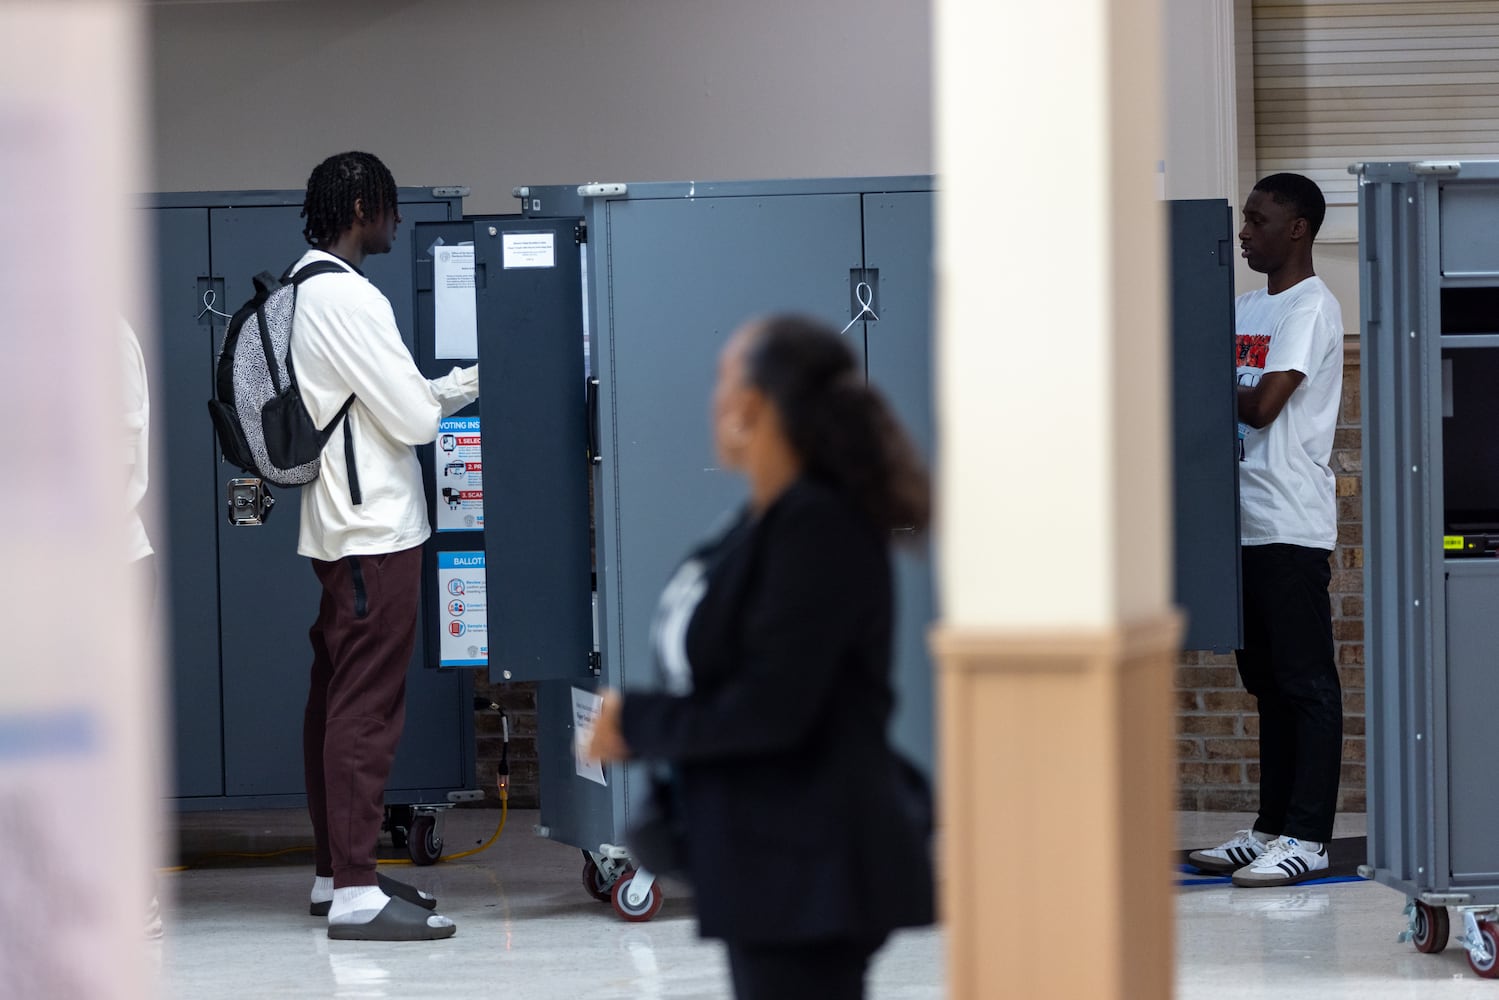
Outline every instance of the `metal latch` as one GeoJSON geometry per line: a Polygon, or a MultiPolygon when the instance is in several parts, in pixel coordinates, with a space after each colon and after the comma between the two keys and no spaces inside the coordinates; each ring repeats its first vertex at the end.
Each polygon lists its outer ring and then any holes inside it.
{"type": "Polygon", "coordinates": [[[230,524],[237,526],[251,526],[265,524],[276,502],[264,480],[257,478],[236,478],[229,480],[227,488],[227,516],[230,524]]]}

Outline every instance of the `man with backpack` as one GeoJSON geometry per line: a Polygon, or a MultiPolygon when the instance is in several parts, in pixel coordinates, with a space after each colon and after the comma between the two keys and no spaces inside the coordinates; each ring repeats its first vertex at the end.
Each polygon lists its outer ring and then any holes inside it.
{"type": "Polygon", "coordinates": [[[291,272],[325,261],[340,266],[298,284],[290,353],[297,388],[315,427],[328,429],[348,403],[347,411],[323,448],[319,476],[302,488],[298,553],[310,558],[322,586],[321,608],[310,633],[314,657],[304,723],[304,757],[308,803],[316,842],[316,872],[309,911],[329,918],[329,938],[360,940],[425,940],[449,937],[457,930],[452,921],[434,913],[436,899],[376,872],[376,844],[383,818],[385,788],[404,723],[406,672],[416,641],[423,545],[430,531],[421,471],[414,447],[435,441],[440,421],[478,398],[477,365],[430,380],[421,374],[401,338],[390,302],[358,269],[368,255],[390,252],[401,220],[392,173],[373,154],[350,152],[327,158],[310,175],[302,214],[309,249],[291,272]]]}

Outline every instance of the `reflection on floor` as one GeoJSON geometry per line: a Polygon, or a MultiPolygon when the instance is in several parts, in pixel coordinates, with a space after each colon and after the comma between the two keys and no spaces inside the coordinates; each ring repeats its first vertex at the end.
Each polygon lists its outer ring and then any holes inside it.
{"type": "MultiPolygon", "coordinates": [[[[300,846],[309,838],[305,815],[297,810],[180,814],[182,857],[194,866],[162,875],[165,934],[159,945],[163,996],[181,1000],[205,998],[410,998],[540,1000],[658,1000],[727,997],[725,971],[718,944],[697,940],[688,890],[667,883],[662,911],[650,923],[627,924],[583,891],[580,852],[532,835],[537,813],[516,811],[496,846],[473,857],[426,867],[388,867],[385,871],[437,894],[460,931],[450,940],[428,944],[384,944],[328,941],[324,921],[306,915],[311,856],[296,853],[262,861],[205,856],[218,852],[264,853],[300,846]]],[[[1216,886],[1182,888],[1177,895],[1178,1000],[1231,1000],[1263,997],[1278,1000],[1432,1000],[1499,996],[1499,984],[1476,978],[1456,945],[1436,956],[1423,955],[1395,939],[1405,925],[1400,894],[1372,882],[1252,891],[1216,886]]],[[[872,1000],[932,1000],[944,996],[941,931],[902,933],[881,953],[870,981],[872,1000]]],[[[494,831],[498,812],[456,809],[443,817],[447,856],[479,845],[494,831]]],[[[1250,817],[1228,814],[1181,814],[1179,847],[1207,846],[1248,825],[1250,817]]],[[[1362,835],[1364,816],[1341,816],[1337,836],[1362,835]]],[[[1013,881],[998,863],[986,873],[1002,896],[1013,881]]],[[[753,891],[753,865],[746,865],[746,891],[753,891]]]]}
{"type": "MultiPolygon", "coordinates": [[[[1454,925],[1454,942],[1440,955],[1424,955],[1396,938],[1408,923],[1402,913],[1406,900],[1400,893],[1372,881],[1336,885],[1245,890],[1223,887],[1183,888],[1177,895],[1177,1000],[1240,1000],[1245,997],[1290,1000],[1446,1000],[1499,997],[1499,983],[1480,979],[1469,969],[1454,925]]],[[[1191,813],[1179,816],[1180,847],[1212,846],[1253,822],[1250,815],[1191,813]]],[[[1335,837],[1361,836],[1366,832],[1363,814],[1339,817],[1335,837]]]]}
{"type": "MultiPolygon", "coordinates": [[[[180,814],[182,860],[197,865],[161,876],[165,931],[160,947],[163,996],[180,1000],[216,998],[440,998],[444,1000],[641,1000],[727,997],[726,972],[719,944],[698,940],[688,890],[666,883],[663,909],[648,923],[628,924],[583,890],[581,852],[533,835],[537,812],[513,811],[502,836],[492,848],[472,857],[425,867],[387,866],[383,871],[438,895],[441,911],[459,924],[455,938],[433,943],[369,943],[328,941],[325,920],[307,915],[312,873],[310,852],[257,861],[205,856],[217,852],[265,853],[308,844],[311,832],[304,811],[280,810],[180,814]]],[[[870,996],[879,1000],[934,1000],[944,995],[940,983],[940,932],[928,931],[899,934],[880,955],[872,975],[870,996]]],[[[500,818],[496,810],[450,810],[444,817],[445,856],[476,847],[489,839],[500,818]]],[[[383,855],[403,859],[407,852],[390,849],[386,838],[383,855]]],[[[746,892],[754,891],[752,865],[746,865],[746,892]]]]}

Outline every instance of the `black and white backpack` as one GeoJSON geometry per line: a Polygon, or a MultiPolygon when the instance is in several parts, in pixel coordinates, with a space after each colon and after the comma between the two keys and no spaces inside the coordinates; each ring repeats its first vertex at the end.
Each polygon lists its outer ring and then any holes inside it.
{"type": "MultiPolygon", "coordinates": [[[[293,487],[309,483],[319,476],[321,451],[355,399],[352,394],[325,428],[317,429],[300,395],[289,353],[298,288],[303,282],[320,275],[348,270],[340,264],[327,260],[315,262],[278,279],[266,271],[254,277],[255,295],[232,315],[215,365],[215,397],[207,403],[225,461],[278,486],[293,487]]],[[[345,435],[352,499],[356,505],[360,500],[352,453],[352,437],[345,435]]]]}

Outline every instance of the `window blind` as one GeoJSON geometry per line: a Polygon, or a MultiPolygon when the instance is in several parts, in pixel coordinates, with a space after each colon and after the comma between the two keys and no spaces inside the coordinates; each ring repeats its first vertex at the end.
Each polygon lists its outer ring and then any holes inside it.
{"type": "MultiPolygon", "coordinates": [[[[1256,157],[1259,175],[1285,170],[1303,173],[1320,183],[1331,206],[1357,204],[1357,179],[1346,172],[1349,163],[1394,160],[1499,158],[1499,0],[1252,0],[1256,157]]],[[[1351,222],[1351,213],[1330,211],[1329,222],[1335,215],[1351,222]]]]}

